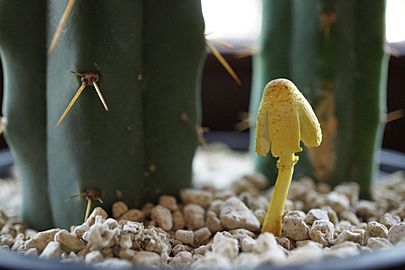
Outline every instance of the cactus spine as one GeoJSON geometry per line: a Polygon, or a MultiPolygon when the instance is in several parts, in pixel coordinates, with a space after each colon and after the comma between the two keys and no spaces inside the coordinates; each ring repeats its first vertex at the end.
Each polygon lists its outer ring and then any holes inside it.
{"type": "MultiPolygon", "coordinates": [[[[254,61],[259,62],[269,61],[265,68],[255,70],[255,76],[262,84],[278,76],[290,78],[299,87],[314,106],[322,127],[324,139],[320,147],[311,150],[309,155],[299,157],[306,160],[308,164],[297,167],[297,177],[305,174],[313,176],[316,180],[328,182],[334,185],[340,182],[352,180],[361,184],[361,196],[368,196],[370,184],[376,173],[376,151],[380,146],[380,139],[385,101],[385,90],[387,59],[383,51],[384,37],[385,1],[381,0],[369,2],[364,0],[348,1],[318,0],[304,1],[281,1],[273,0],[264,2],[263,15],[264,21],[262,40],[272,42],[277,51],[263,49],[254,61]],[[291,11],[271,26],[265,26],[274,20],[274,12],[287,9],[291,11]],[[276,61],[270,61],[271,54],[290,56],[282,66],[276,61]],[[278,42],[278,39],[289,39],[289,44],[278,42]],[[269,31],[269,29],[279,29],[276,33],[269,31]]],[[[259,85],[254,85],[252,100],[261,95],[259,85]]],[[[273,179],[272,173],[259,162],[257,167],[273,179]]],[[[252,104],[253,113],[256,107],[252,104]]]]}
{"type": "MultiPolygon", "coordinates": [[[[118,2],[106,1],[77,1],[65,26],[60,40],[50,55],[46,55],[46,47],[66,6],[66,1],[48,1],[47,7],[40,1],[30,1],[42,14],[43,25],[41,29],[43,36],[34,38],[39,32],[31,31],[33,39],[44,41],[36,47],[43,57],[42,62],[33,61],[28,69],[34,69],[42,64],[41,79],[42,87],[38,87],[38,97],[42,103],[32,105],[43,113],[38,117],[43,126],[33,125],[32,129],[42,134],[42,143],[36,146],[44,151],[41,157],[45,162],[42,167],[47,177],[41,178],[29,175],[23,181],[40,187],[43,194],[33,194],[36,198],[49,196],[52,221],[42,219],[43,227],[57,226],[66,227],[82,221],[86,201],[68,198],[91,188],[98,189],[108,210],[113,202],[121,198],[131,206],[139,206],[146,201],[152,200],[161,192],[173,194],[181,188],[191,185],[191,163],[197,142],[194,128],[197,122],[196,97],[201,68],[200,64],[204,50],[203,20],[199,1],[178,0],[169,2],[162,0],[135,1],[127,0],[118,2]],[[83,72],[92,71],[101,76],[98,82],[109,107],[109,112],[105,111],[92,87],[86,88],[60,127],[54,128],[58,119],[81,83],[79,78],[69,71],[83,72]]],[[[0,18],[2,34],[12,32],[28,23],[27,16],[14,16],[6,20],[0,18]]],[[[5,48],[3,37],[0,41],[5,61],[11,65],[18,65],[10,55],[19,54],[18,39],[12,46],[5,48]]],[[[13,143],[14,137],[24,142],[24,133],[8,131],[8,137],[17,160],[23,152],[20,142],[13,143]]],[[[9,7],[19,12],[29,12],[25,1],[0,1],[2,11],[9,7]]],[[[11,70],[6,66],[7,95],[14,91],[14,81],[18,78],[24,81],[27,77],[20,74],[11,75],[11,70]]],[[[25,123],[5,110],[5,115],[10,125],[17,122],[22,126],[31,121],[27,112],[25,123]]],[[[21,104],[19,99],[6,99],[6,107],[17,109],[21,104]]],[[[22,175],[31,171],[19,166],[22,175]]],[[[28,82],[23,91],[29,91],[28,82]]]]}

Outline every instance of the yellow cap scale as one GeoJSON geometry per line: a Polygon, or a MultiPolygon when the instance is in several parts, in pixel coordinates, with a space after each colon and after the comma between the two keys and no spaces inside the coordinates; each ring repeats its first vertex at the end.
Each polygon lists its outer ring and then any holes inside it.
{"type": "Polygon", "coordinates": [[[308,147],[318,147],[323,139],[319,122],[311,106],[302,94],[292,82],[286,79],[276,79],[268,83],[264,90],[258,113],[256,125],[256,152],[260,155],[265,156],[271,151],[272,155],[279,158],[277,163],[278,171],[278,175],[272,198],[262,228],[262,232],[271,232],[278,237],[281,233],[282,218],[289,187],[292,177],[294,165],[299,160],[295,153],[302,151],[300,140],[308,147]]]}

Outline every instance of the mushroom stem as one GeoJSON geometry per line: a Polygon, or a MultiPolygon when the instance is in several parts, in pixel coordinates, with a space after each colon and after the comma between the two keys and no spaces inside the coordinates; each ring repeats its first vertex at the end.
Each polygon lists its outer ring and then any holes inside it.
{"type": "Polygon", "coordinates": [[[277,163],[278,173],[277,179],[271,200],[263,223],[262,232],[270,232],[277,236],[281,235],[282,222],[282,218],[288,193],[289,188],[293,174],[294,166],[298,162],[298,157],[293,154],[280,156],[280,157],[277,163]]]}

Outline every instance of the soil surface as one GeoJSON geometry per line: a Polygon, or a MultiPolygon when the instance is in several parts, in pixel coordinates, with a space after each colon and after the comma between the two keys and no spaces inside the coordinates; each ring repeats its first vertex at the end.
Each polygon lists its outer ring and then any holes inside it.
{"type": "Polygon", "coordinates": [[[162,268],[221,268],[225,269],[235,267],[249,268],[266,265],[282,265],[297,264],[332,257],[344,257],[405,244],[405,176],[400,172],[386,177],[372,188],[373,200],[359,200],[359,186],[355,183],[344,183],[334,188],[324,184],[315,184],[310,178],[302,179],[291,184],[283,222],[282,236],[276,237],[269,233],[261,233],[260,229],[272,194],[272,188],[267,187],[267,181],[262,175],[254,174],[245,154],[236,154],[222,148],[214,148],[208,153],[201,152],[194,163],[198,188],[180,190],[180,200],[164,194],[158,202],[146,204],[142,209],[131,208],[123,202],[113,204],[112,218],[100,207],[94,208],[89,218],[82,224],[73,226],[69,231],[56,228],[42,232],[36,232],[27,228],[14,217],[19,210],[19,189],[16,180],[0,181],[0,230],[0,247],[27,255],[38,256],[44,259],[59,259],[64,262],[82,262],[103,266],[118,267],[145,266],[162,268]],[[227,173],[233,166],[238,172],[227,173]],[[212,182],[220,182],[219,186],[211,186],[212,182]]]}

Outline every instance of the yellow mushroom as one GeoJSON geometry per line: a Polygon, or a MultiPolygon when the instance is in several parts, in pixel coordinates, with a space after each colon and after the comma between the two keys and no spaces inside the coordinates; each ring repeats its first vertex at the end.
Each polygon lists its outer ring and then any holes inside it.
{"type": "Polygon", "coordinates": [[[276,79],[268,83],[265,88],[259,108],[256,126],[256,151],[260,156],[265,156],[271,151],[272,155],[279,158],[277,163],[278,173],[277,179],[273,194],[262,228],[262,232],[270,232],[277,236],[281,235],[282,218],[289,187],[292,177],[294,166],[299,159],[294,153],[302,151],[300,140],[308,147],[318,147],[323,139],[319,122],[311,106],[302,94],[292,82],[286,79],[276,79]]]}

